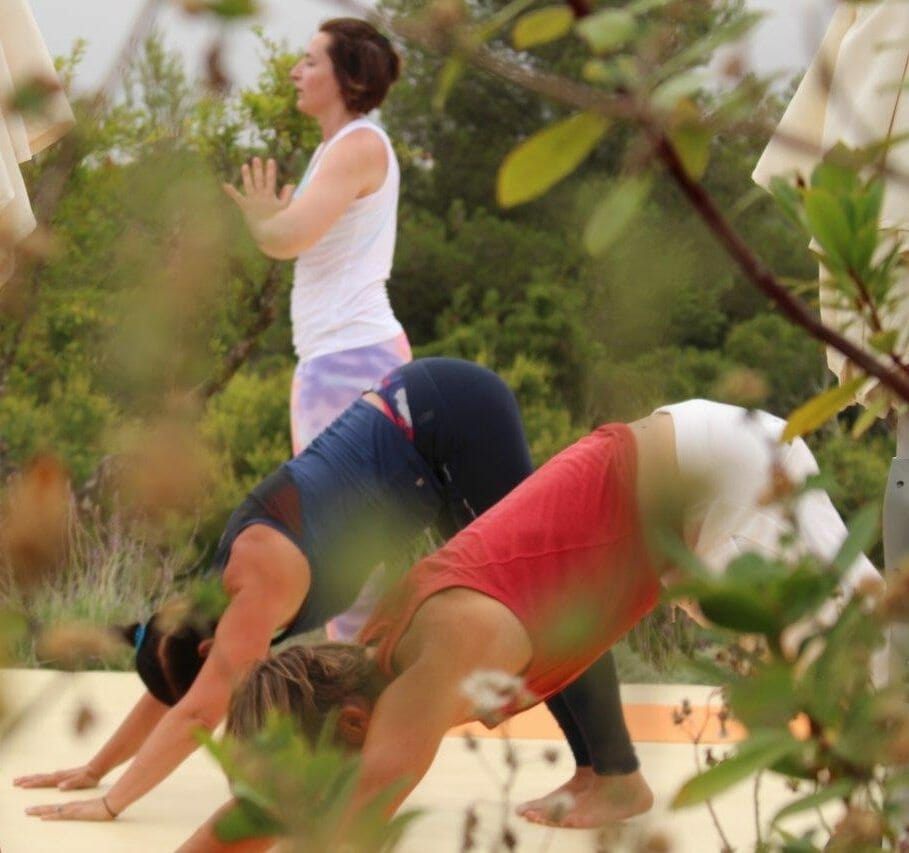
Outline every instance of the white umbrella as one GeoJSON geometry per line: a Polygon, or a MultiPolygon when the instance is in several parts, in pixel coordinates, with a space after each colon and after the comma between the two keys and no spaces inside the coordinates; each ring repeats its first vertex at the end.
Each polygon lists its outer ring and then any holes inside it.
{"type": "MultiPolygon", "coordinates": [[[[905,89],[909,64],[909,3],[904,0],[884,0],[878,3],[840,3],[821,45],[756,168],[752,178],[766,188],[773,176],[808,178],[821,157],[839,141],[854,149],[909,131],[909,93],[905,89]]],[[[909,230],[909,184],[891,181],[886,188],[881,227],[904,232],[909,230]]],[[[821,315],[827,325],[842,331],[852,340],[867,350],[868,328],[858,322],[847,323],[849,317],[830,306],[822,284],[821,315]]],[[[887,327],[903,330],[897,349],[909,353],[909,282],[903,281],[900,308],[887,318],[887,327]]],[[[892,147],[887,162],[890,170],[909,177],[909,144],[903,142],[892,147]]],[[[851,378],[852,366],[840,353],[828,347],[827,363],[841,382],[851,378]]],[[[873,386],[861,392],[857,402],[865,403],[873,386]]]]}
{"type": "Polygon", "coordinates": [[[23,114],[8,110],[10,98],[17,88],[34,80],[58,86],[58,77],[27,0],[0,0],[0,288],[9,279],[13,268],[13,247],[33,231],[36,224],[19,166],[58,139],[74,124],[74,117],[63,91],[53,91],[42,104],[40,110],[23,114]]]}

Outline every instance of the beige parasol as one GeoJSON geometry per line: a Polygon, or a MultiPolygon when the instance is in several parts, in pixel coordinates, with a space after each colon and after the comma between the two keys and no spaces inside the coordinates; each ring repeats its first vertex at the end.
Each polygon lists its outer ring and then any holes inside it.
{"type": "MultiPolygon", "coordinates": [[[[875,3],[840,3],[816,55],[754,171],[753,179],[766,188],[773,176],[808,178],[823,154],[839,142],[855,148],[909,132],[909,94],[905,90],[909,60],[909,3],[904,0],[885,0],[875,3]]],[[[886,189],[881,226],[898,231],[909,231],[909,183],[891,180],[886,189]]],[[[830,306],[822,284],[821,314],[826,325],[843,331],[853,341],[865,347],[870,332],[864,325],[849,322],[844,313],[830,306]]],[[[887,327],[902,330],[898,351],[909,352],[909,281],[901,283],[907,298],[899,299],[897,313],[887,318],[887,327]]],[[[887,157],[890,170],[909,177],[909,143],[895,144],[887,157]]],[[[827,363],[842,383],[850,377],[852,367],[840,353],[828,348],[827,363]]],[[[858,402],[866,403],[870,388],[859,395],[858,402]]]]}
{"type": "Polygon", "coordinates": [[[39,111],[22,114],[8,110],[10,96],[21,86],[35,80],[53,88],[59,86],[53,63],[39,31],[27,0],[0,0],[0,288],[9,279],[13,268],[13,247],[33,231],[36,224],[19,166],[58,139],[74,124],[74,117],[64,94],[58,88],[45,100],[39,111]]]}

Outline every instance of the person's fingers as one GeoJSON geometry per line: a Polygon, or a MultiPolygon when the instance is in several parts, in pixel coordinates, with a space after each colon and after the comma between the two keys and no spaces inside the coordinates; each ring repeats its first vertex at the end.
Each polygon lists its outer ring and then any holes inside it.
{"type": "Polygon", "coordinates": [[[254,157],[252,161],[252,182],[254,190],[261,190],[264,186],[264,173],[262,160],[258,157],[254,157]]]}
{"type": "Polygon", "coordinates": [[[223,183],[222,188],[227,196],[238,205],[242,205],[245,196],[231,184],[227,183],[223,183]]]}
{"type": "Polygon", "coordinates": [[[283,205],[289,204],[295,188],[295,184],[287,184],[282,187],[280,194],[279,200],[283,205]]]}
{"type": "Polygon", "coordinates": [[[50,814],[61,813],[63,809],[63,805],[57,804],[59,805],[39,805],[27,807],[25,811],[26,814],[31,816],[44,817],[50,814]]]}
{"type": "Polygon", "coordinates": [[[13,779],[13,785],[25,788],[54,787],[58,784],[60,773],[46,773],[44,774],[34,774],[13,779]]]}
{"type": "Polygon", "coordinates": [[[245,194],[250,195],[254,190],[252,172],[249,164],[244,163],[241,167],[241,176],[245,194]]]}
{"type": "Polygon", "coordinates": [[[277,166],[275,161],[273,158],[269,158],[266,163],[265,168],[265,184],[264,188],[274,194],[277,183],[277,166]]]}

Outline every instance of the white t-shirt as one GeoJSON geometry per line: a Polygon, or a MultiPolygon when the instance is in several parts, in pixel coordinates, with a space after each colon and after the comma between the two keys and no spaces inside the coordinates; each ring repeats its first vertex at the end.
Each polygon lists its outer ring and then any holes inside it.
{"type": "Polygon", "coordinates": [[[293,288],[291,294],[291,316],[294,346],[298,359],[307,360],[329,353],[366,346],[394,338],[403,331],[393,313],[386,290],[386,281],[390,274],[395,245],[400,173],[398,162],[387,134],[368,118],[358,118],[348,124],[315,151],[296,193],[301,193],[317,170],[326,151],[349,133],[365,127],[378,134],[386,146],[388,164],[384,183],[374,193],[354,201],[318,243],[299,255],[295,263],[293,288]]]}
{"type": "MultiPolygon", "coordinates": [[[[774,465],[780,466],[790,482],[797,486],[820,471],[811,451],[801,438],[787,444],[779,442],[786,422],[768,413],[704,400],[691,400],[657,409],[672,416],[678,467],[682,478],[702,489],[702,498],[693,502],[684,519],[686,545],[713,572],[722,573],[730,562],[743,553],[756,552],[769,556],[808,553],[830,562],[836,555],[849,532],[825,490],[812,488],[799,495],[794,507],[796,531],[778,503],[765,501],[771,491],[774,465]],[[782,545],[781,535],[794,533],[791,546],[782,545]]],[[[839,605],[865,580],[879,581],[882,577],[865,555],[859,555],[839,582],[841,598],[829,600],[815,613],[814,620],[827,625],[835,620],[839,605]]],[[[874,683],[884,684],[886,676],[886,651],[877,652],[871,664],[874,683]]],[[[794,647],[811,622],[791,627],[783,644],[794,647]]]]}

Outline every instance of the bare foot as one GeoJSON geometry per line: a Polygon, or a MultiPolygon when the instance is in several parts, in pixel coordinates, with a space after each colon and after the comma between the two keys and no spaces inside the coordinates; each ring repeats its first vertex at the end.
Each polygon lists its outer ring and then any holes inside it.
{"type": "Polygon", "coordinates": [[[653,806],[653,793],[639,771],[623,775],[597,776],[590,767],[577,769],[572,779],[544,797],[518,805],[517,812],[531,822],[563,827],[590,828],[627,819],[648,811],[653,806]]]}

